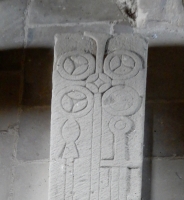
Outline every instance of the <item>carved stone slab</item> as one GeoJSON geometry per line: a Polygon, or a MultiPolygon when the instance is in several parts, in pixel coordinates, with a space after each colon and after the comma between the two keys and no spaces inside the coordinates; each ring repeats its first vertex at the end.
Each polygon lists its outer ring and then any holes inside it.
{"type": "Polygon", "coordinates": [[[55,41],[55,55],[53,75],[52,109],[51,130],[50,178],[49,196],[49,200],[141,200],[141,192],[143,149],[144,121],[146,75],[147,43],[144,39],[134,35],[121,35],[114,37],[105,34],[89,33],[85,32],[84,35],[76,34],[69,34],[57,35],[55,41]]]}

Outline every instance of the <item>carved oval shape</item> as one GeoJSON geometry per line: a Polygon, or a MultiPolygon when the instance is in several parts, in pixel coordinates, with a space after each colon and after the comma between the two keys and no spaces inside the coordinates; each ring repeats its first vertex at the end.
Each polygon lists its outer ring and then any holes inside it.
{"type": "Polygon", "coordinates": [[[71,91],[73,92],[69,92],[68,95],[70,98],[77,100],[82,100],[86,98],[86,97],[83,93],[76,91],[71,91]]]}
{"type": "Polygon", "coordinates": [[[67,58],[64,63],[64,67],[65,71],[69,74],[72,74],[75,69],[74,63],[68,58],[67,58]]]}
{"type": "Polygon", "coordinates": [[[126,117],[120,116],[122,117],[117,116],[115,117],[113,117],[110,122],[109,125],[110,130],[115,134],[124,134],[129,132],[129,130],[130,132],[134,124],[133,121],[126,117]]]}
{"type": "Polygon", "coordinates": [[[79,124],[77,123],[78,122],[72,119],[69,120],[67,120],[64,124],[62,128],[62,135],[64,139],[67,142],[65,143],[75,142],[78,138],[80,134],[80,131],[79,124]]]}
{"type": "Polygon", "coordinates": [[[102,104],[105,110],[110,113],[116,115],[131,115],[138,111],[139,107],[140,108],[142,102],[142,98],[139,95],[133,88],[126,86],[125,87],[121,86],[116,86],[106,91],[102,98],[102,104]]]}

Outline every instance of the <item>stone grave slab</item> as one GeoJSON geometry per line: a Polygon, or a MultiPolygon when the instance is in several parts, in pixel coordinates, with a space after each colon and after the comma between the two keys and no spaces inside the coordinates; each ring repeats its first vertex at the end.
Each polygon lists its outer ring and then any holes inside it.
{"type": "Polygon", "coordinates": [[[49,200],[141,200],[141,194],[143,150],[145,96],[147,63],[147,41],[136,35],[119,35],[114,37],[106,34],[102,34],[87,32],[83,34],[68,34],[56,35],[55,40],[55,53],[53,75],[52,107],[51,126],[50,178],[49,185],[49,200]]]}

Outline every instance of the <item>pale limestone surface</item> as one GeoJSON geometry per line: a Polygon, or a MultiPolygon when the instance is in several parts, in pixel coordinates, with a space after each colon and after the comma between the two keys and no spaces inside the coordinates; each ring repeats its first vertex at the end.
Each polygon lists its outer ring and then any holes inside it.
{"type": "MultiPolygon", "coordinates": [[[[109,34],[123,33],[136,32],[149,39],[149,60],[147,100],[149,107],[154,107],[152,111],[146,108],[146,113],[151,116],[147,118],[146,126],[149,126],[149,131],[145,129],[145,140],[144,144],[150,148],[144,155],[154,162],[152,166],[145,166],[149,169],[143,171],[143,191],[142,200],[169,200],[173,198],[177,200],[183,200],[183,160],[177,161],[172,158],[183,158],[184,153],[183,126],[183,114],[184,108],[183,103],[183,56],[184,32],[182,20],[184,20],[182,0],[158,0],[150,1],[140,0],[138,3],[142,1],[142,5],[138,4],[138,17],[135,19],[147,28],[142,30],[137,22],[137,28],[124,25],[118,15],[119,11],[109,14],[115,16],[113,21],[104,18],[107,22],[101,22],[100,15],[91,16],[91,22],[86,22],[86,14],[82,15],[82,19],[78,22],[74,21],[69,12],[66,18],[66,23],[58,24],[54,17],[63,17],[62,12],[57,12],[57,5],[55,10],[48,15],[44,16],[43,12],[53,8],[43,0],[43,9],[36,16],[35,14],[39,9],[39,4],[34,6],[35,12],[31,12],[33,3],[40,2],[37,0],[0,0],[0,47],[2,51],[0,53],[0,67],[1,73],[0,94],[0,132],[3,133],[3,140],[0,136],[0,175],[1,179],[0,184],[0,199],[5,200],[16,200],[12,196],[15,192],[17,198],[22,197],[31,200],[40,199],[47,200],[47,187],[42,188],[38,191],[39,187],[35,186],[36,181],[42,176],[44,180],[48,180],[48,172],[41,173],[41,176],[38,175],[43,169],[38,161],[33,160],[37,158],[30,152],[29,156],[32,160],[27,159],[16,162],[17,167],[16,170],[20,167],[23,172],[22,163],[27,164],[27,162],[35,166],[34,168],[26,166],[26,173],[21,173],[15,177],[15,170],[11,170],[13,162],[6,162],[12,160],[12,155],[16,154],[16,148],[19,138],[15,140],[14,135],[10,136],[9,133],[10,129],[21,122],[20,117],[20,105],[17,105],[17,94],[22,95],[19,88],[13,78],[18,74],[15,69],[23,67],[27,71],[27,62],[32,67],[37,68],[38,72],[34,70],[29,70],[29,78],[35,85],[34,90],[27,89],[30,97],[35,103],[40,92],[36,89],[41,86],[46,87],[45,82],[50,81],[51,73],[48,75],[45,70],[50,65],[52,68],[52,62],[53,52],[48,54],[44,51],[36,51],[45,47],[53,48],[54,36],[57,33],[92,31],[103,32],[108,33],[108,26],[110,25],[109,34]],[[26,55],[26,63],[19,62],[15,62],[14,51],[17,60],[26,55]],[[34,186],[38,189],[27,192],[23,186],[27,184],[29,188],[34,186]],[[154,105],[160,106],[164,110],[169,110],[163,114],[159,109],[157,110],[154,105]],[[35,74],[41,73],[40,78],[35,80],[35,74]],[[152,48],[154,46],[158,56],[155,57],[152,48]],[[25,18],[34,18],[34,24],[25,18]],[[9,180],[12,182],[15,178],[16,185],[9,184],[9,180]],[[153,154],[152,150],[156,149],[159,155],[153,154]],[[32,169],[32,178],[24,174],[29,174],[32,169]],[[40,24],[40,20],[45,20],[45,24],[40,24]],[[7,52],[11,47],[14,52],[7,52]],[[177,21],[179,18],[181,23],[172,23],[177,21]],[[148,143],[147,141],[149,137],[153,139],[148,143]],[[151,81],[154,87],[148,86],[151,81]],[[158,160],[151,156],[159,156],[158,160]],[[4,52],[5,54],[8,59],[4,60],[4,52]],[[8,75],[3,70],[9,70],[8,75]],[[21,48],[27,45],[27,49],[21,48]],[[179,177],[175,172],[179,172],[179,177]],[[17,183],[21,183],[19,188],[17,183]],[[25,31],[28,27],[29,32],[25,31]],[[20,181],[16,181],[17,177],[20,181]],[[151,177],[151,170],[153,173],[151,177]],[[165,162],[166,159],[170,160],[165,162]]],[[[18,143],[22,146],[26,146],[26,149],[35,150],[39,153],[40,159],[45,158],[46,152],[42,151],[43,147],[49,148],[49,136],[47,133],[43,136],[48,138],[43,140],[40,147],[31,141],[38,139],[40,127],[38,123],[34,129],[32,140],[30,140],[31,133],[21,133],[26,137],[18,143]],[[27,138],[27,145],[24,144],[27,138]]],[[[96,4],[96,9],[101,11],[103,9],[96,4]]],[[[45,126],[48,127],[49,120],[45,120],[45,126]]],[[[33,112],[33,117],[37,118],[36,112],[33,112]]],[[[25,82],[24,87],[31,86],[25,82]]],[[[133,0],[118,0],[122,2],[133,0]]],[[[44,106],[48,99],[44,99],[44,106]]],[[[32,109],[32,104],[27,104],[32,109]]],[[[27,81],[27,76],[23,79],[27,81]]],[[[24,129],[28,131],[31,129],[24,129]]]]}
{"type": "Polygon", "coordinates": [[[13,156],[14,150],[14,144],[15,138],[13,134],[0,132],[0,170],[0,200],[1,198],[3,200],[8,199],[10,190],[11,189],[12,175],[13,156]]]}
{"type": "Polygon", "coordinates": [[[110,33],[111,25],[110,23],[100,22],[102,23],[96,24],[79,24],[71,26],[54,26],[36,27],[30,28],[28,29],[27,42],[27,47],[36,47],[41,48],[39,47],[46,48],[53,48],[54,46],[54,37],[57,32],[57,34],[64,33],[70,33],[68,32],[75,33],[82,33],[85,31],[93,31],[101,33],[110,33]]]}
{"type": "Polygon", "coordinates": [[[48,193],[47,195],[48,187],[48,177],[49,163],[47,162],[44,163],[40,162],[34,163],[25,163],[21,164],[14,168],[14,173],[15,173],[14,177],[13,188],[13,200],[47,200],[48,198],[48,193]]]}
{"type": "Polygon", "coordinates": [[[27,5],[27,0],[8,0],[4,1],[0,1],[0,48],[1,49],[7,49],[12,48],[23,47],[24,37],[24,29],[25,17],[24,13],[27,5]]]}
{"type": "Polygon", "coordinates": [[[35,108],[24,107],[21,113],[19,131],[19,138],[17,146],[17,159],[21,161],[32,161],[37,160],[48,159],[49,153],[49,147],[50,139],[49,141],[50,129],[50,107],[45,107],[41,106],[43,107],[33,107],[35,108]]]}
{"type": "Polygon", "coordinates": [[[31,25],[38,24],[58,24],[86,22],[103,21],[121,20],[125,19],[125,18],[122,13],[119,9],[115,2],[114,2],[110,0],[75,0],[75,2],[71,1],[61,0],[62,1],[54,0],[39,0],[35,1],[31,1],[30,5],[29,14],[29,22],[31,25]]]}
{"type": "Polygon", "coordinates": [[[65,34],[56,36],[54,68],[53,73],[52,112],[51,123],[51,138],[49,196],[49,200],[56,200],[82,199],[98,200],[113,199],[126,200],[141,199],[141,192],[143,148],[145,89],[146,83],[147,41],[135,35],[120,35],[112,38],[110,35],[84,32],[84,35],[78,34],[65,34]]]}
{"type": "Polygon", "coordinates": [[[174,25],[178,27],[183,26],[184,26],[184,18],[183,5],[183,1],[181,0],[168,0],[170,1],[164,0],[156,0],[152,1],[142,0],[138,0],[138,10],[137,19],[136,19],[138,27],[142,28],[143,27],[155,28],[156,27],[163,28],[169,25],[171,26],[174,25]]]}
{"type": "Polygon", "coordinates": [[[152,181],[151,196],[152,196],[151,200],[156,200],[160,199],[167,200],[183,200],[184,198],[183,188],[184,188],[184,161],[183,159],[175,158],[172,159],[168,158],[163,159],[155,158],[154,158],[152,162],[152,181]],[[167,192],[170,191],[172,192],[167,192]]]}

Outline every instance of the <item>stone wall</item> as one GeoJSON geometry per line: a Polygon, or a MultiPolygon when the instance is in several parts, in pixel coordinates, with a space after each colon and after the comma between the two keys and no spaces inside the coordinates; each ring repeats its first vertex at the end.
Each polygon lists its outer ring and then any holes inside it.
{"type": "Polygon", "coordinates": [[[135,33],[145,37],[149,42],[146,115],[145,130],[145,144],[144,153],[145,159],[143,173],[143,200],[151,200],[170,200],[175,199],[180,200],[184,199],[184,170],[184,134],[184,119],[183,115],[184,103],[184,91],[183,87],[184,81],[184,60],[183,56],[184,48],[184,9],[182,0],[162,0],[150,1],[140,0],[136,1],[126,0],[100,0],[88,1],[80,0],[70,3],[66,1],[50,0],[9,0],[0,2],[0,75],[1,79],[0,90],[0,171],[1,178],[0,185],[0,200],[33,200],[47,199],[48,185],[48,180],[50,128],[51,77],[53,62],[53,56],[54,34],[59,33],[93,31],[109,33],[114,35],[121,33],[135,33]]]}

